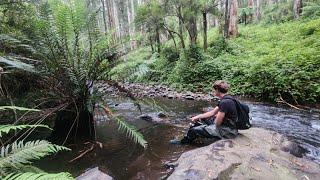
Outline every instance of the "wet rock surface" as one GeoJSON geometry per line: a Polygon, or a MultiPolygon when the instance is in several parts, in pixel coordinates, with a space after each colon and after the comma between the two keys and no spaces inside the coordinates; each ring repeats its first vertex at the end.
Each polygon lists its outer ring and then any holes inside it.
{"type": "Polygon", "coordinates": [[[241,135],[234,139],[228,140],[221,140],[207,146],[189,151],[182,154],[175,164],[175,169],[168,179],[170,180],[183,179],[311,179],[318,179],[320,176],[320,166],[312,161],[294,156],[291,152],[296,152],[300,148],[278,133],[258,128],[252,128],[245,131],[240,131],[241,135]]]}
{"type": "MultiPolygon", "coordinates": [[[[171,99],[178,99],[193,100],[197,100],[210,101],[214,99],[211,95],[207,94],[205,94],[202,92],[197,92],[195,93],[187,91],[188,92],[178,92],[173,90],[173,89],[160,85],[149,85],[137,83],[119,83],[120,86],[130,91],[136,97],[141,97],[139,98],[148,97],[163,97],[171,99]]],[[[121,92],[116,88],[108,85],[108,84],[101,82],[97,84],[98,90],[99,91],[105,93],[106,93],[111,96],[114,96],[125,95],[125,93],[121,92]]]]}

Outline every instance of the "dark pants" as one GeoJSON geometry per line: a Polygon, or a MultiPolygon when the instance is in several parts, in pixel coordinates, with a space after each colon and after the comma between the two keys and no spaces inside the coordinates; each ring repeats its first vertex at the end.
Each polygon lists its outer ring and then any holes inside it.
{"type": "Polygon", "coordinates": [[[208,119],[204,120],[200,121],[202,122],[197,122],[191,126],[190,127],[185,138],[187,141],[191,142],[197,138],[215,138],[218,140],[222,138],[220,134],[218,129],[216,128],[214,123],[214,119],[208,119]]]}

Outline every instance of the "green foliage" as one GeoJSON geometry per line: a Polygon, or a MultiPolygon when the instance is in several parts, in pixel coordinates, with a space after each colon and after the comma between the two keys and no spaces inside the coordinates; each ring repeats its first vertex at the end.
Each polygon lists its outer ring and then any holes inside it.
{"type": "Polygon", "coordinates": [[[319,54],[320,40],[320,19],[306,21],[305,20],[268,25],[249,25],[240,27],[240,37],[226,41],[221,37],[217,36],[217,31],[211,31],[208,35],[213,37],[209,42],[208,50],[206,55],[200,48],[191,48],[181,52],[178,60],[173,62],[167,59],[171,53],[166,51],[161,53],[159,58],[149,65],[150,69],[149,77],[145,77],[145,80],[164,83],[172,86],[177,89],[186,89],[196,91],[200,86],[206,90],[211,90],[211,84],[214,80],[221,79],[225,79],[231,82],[232,86],[231,93],[250,96],[265,100],[276,101],[280,96],[286,100],[293,103],[307,103],[319,102],[320,96],[320,84],[319,80],[320,74],[319,54]]]}
{"type": "Polygon", "coordinates": [[[26,173],[22,173],[12,174],[14,173],[7,175],[9,176],[4,177],[4,179],[2,180],[46,180],[50,179],[59,180],[68,180],[75,179],[70,175],[72,174],[66,173],[58,173],[54,174],[44,173],[34,173],[28,172],[26,173]]]}
{"type": "Polygon", "coordinates": [[[293,22],[269,26],[270,27],[258,26],[254,26],[241,29],[242,36],[231,42],[237,47],[237,54],[234,55],[228,54],[221,57],[231,63],[231,68],[225,72],[227,78],[234,86],[233,91],[237,93],[254,96],[259,98],[272,100],[274,101],[280,96],[292,102],[318,102],[319,98],[319,89],[320,83],[318,78],[320,74],[319,69],[320,65],[318,60],[319,56],[319,42],[320,20],[315,20],[307,22],[293,22]]]}
{"type": "Polygon", "coordinates": [[[36,109],[32,109],[23,107],[13,106],[0,106],[0,111],[5,110],[12,110],[27,111],[33,111],[36,112],[41,110],[36,109]]]}
{"type": "Polygon", "coordinates": [[[120,132],[121,131],[124,131],[128,136],[134,140],[134,142],[136,142],[145,148],[147,147],[147,143],[144,139],[142,134],[134,127],[118,117],[114,117],[115,120],[119,127],[120,132]]]}
{"type": "MultiPolygon", "coordinates": [[[[1,147],[0,158],[0,177],[7,179],[26,179],[28,176],[31,180],[33,178],[48,177],[46,178],[53,177],[67,177],[72,178],[68,173],[52,174],[47,174],[43,173],[39,174],[35,172],[27,172],[30,171],[40,171],[34,167],[29,165],[33,161],[31,160],[36,160],[46,156],[50,154],[56,153],[60,151],[66,150],[70,150],[70,149],[60,146],[52,144],[50,142],[43,140],[37,140],[35,141],[29,141],[25,143],[22,141],[15,141],[10,144],[4,145],[1,147]]],[[[44,127],[51,129],[47,126],[43,125],[0,125],[0,136],[1,138],[4,132],[6,134],[13,130],[20,130],[28,128],[44,127]]]]}
{"type": "Polygon", "coordinates": [[[1,138],[3,133],[6,134],[13,130],[20,130],[28,128],[34,128],[41,127],[51,129],[48,126],[44,125],[0,125],[0,136],[1,138]]]}
{"type": "Polygon", "coordinates": [[[120,63],[109,72],[109,76],[113,79],[116,80],[127,81],[131,81],[136,80],[140,78],[149,72],[149,68],[147,64],[152,63],[155,55],[150,56],[150,52],[151,51],[146,48],[141,48],[128,54],[122,57],[120,63]]]}
{"type": "Polygon", "coordinates": [[[176,49],[171,47],[164,47],[161,52],[161,57],[165,58],[166,59],[170,62],[174,62],[178,60],[180,56],[180,52],[176,49]]]}
{"type": "Polygon", "coordinates": [[[280,23],[289,21],[293,19],[293,2],[294,1],[290,0],[287,2],[280,2],[275,4],[269,5],[264,8],[262,12],[263,22],[268,24],[275,23],[280,23]]]}
{"type": "Polygon", "coordinates": [[[318,0],[313,1],[315,2],[306,2],[304,3],[304,7],[302,9],[302,17],[305,18],[319,18],[320,16],[320,1],[318,0]]]}
{"type": "Polygon", "coordinates": [[[53,153],[64,150],[70,150],[70,149],[60,146],[52,144],[50,142],[43,140],[39,140],[35,141],[29,141],[25,143],[22,141],[16,141],[11,144],[2,147],[1,149],[0,168],[4,171],[9,168],[14,168],[18,169],[23,167],[23,165],[32,163],[31,162],[31,160],[34,160],[39,159],[53,153]]]}
{"type": "Polygon", "coordinates": [[[217,57],[222,54],[227,53],[232,53],[232,49],[227,42],[227,40],[221,36],[218,37],[209,44],[208,51],[212,57],[216,58],[217,57]]]}

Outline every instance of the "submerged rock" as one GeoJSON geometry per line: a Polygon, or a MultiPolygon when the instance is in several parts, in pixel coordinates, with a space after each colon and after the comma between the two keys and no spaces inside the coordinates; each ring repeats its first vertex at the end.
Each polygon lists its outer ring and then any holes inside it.
{"type": "Polygon", "coordinates": [[[152,112],[154,113],[149,113],[140,115],[138,118],[146,121],[153,122],[158,122],[156,123],[162,122],[167,120],[166,117],[167,119],[167,115],[161,112],[152,112]]]}
{"type": "Polygon", "coordinates": [[[176,167],[174,171],[168,179],[170,180],[183,179],[311,179],[318,179],[320,176],[320,165],[303,158],[299,158],[289,153],[296,151],[297,146],[288,141],[285,137],[275,132],[257,128],[252,128],[248,130],[240,131],[241,135],[234,139],[225,140],[221,140],[207,146],[183,153],[176,163],[176,167]]]}
{"type": "Polygon", "coordinates": [[[100,171],[98,167],[94,168],[93,168],[87,171],[76,178],[76,180],[112,180],[114,179],[110,176],[106,174],[101,171],[100,171]]]}

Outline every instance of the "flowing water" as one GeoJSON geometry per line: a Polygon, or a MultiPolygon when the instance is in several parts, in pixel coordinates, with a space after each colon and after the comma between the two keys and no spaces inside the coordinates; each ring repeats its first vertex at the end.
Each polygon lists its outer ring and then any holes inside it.
{"type": "MultiPolygon", "coordinates": [[[[162,98],[154,100],[158,106],[154,106],[151,100],[141,106],[142,113],[155,113],[161,110],[169,116],[165,120],[157,123],[143,120],[137,117],[142,114],[129,99],[120,98],[108,98],[107,104],[114,109],[116,115],[122,117],[131,124],[135,125],[142,133],[149,144],[147,149],[144,149],[130,141],[123,133],[119,133],[114,122],[102,117],[99,112],[96,113],[97,121],[97,139],[103,144],[103,148],[96,148],[94,151],[71,163],[66,162],[81,153],[82,147],[75,147],[73,152],[67,153],[63,153],[45,160],[38,164],[44,169],[53,172],[66,171],[70,172],[75,176],[81,174],[84,170],[98,166],[100,170],[104,171],[116,179],[158,179],[165,178],[171,170],[166,165],[177,160],[182,153],[186,151],[198,147],[189,145],[185,146],[173,145],[169,144],[169,140],[177,137],[181,137],[187,129],[189,122],[187,118],[202,111],[202,109],[214,105],[207,102],[183,100],[175,100],[162,98]]],[[[253,126],[273,130],[285,135],[290,139],[296,142],[305,149],[305,157],[320,164],[320,125],[319,114],[308,112],[304,112],[255,103],[249,102],[245,102],[250,106],[253,126]]]]}

